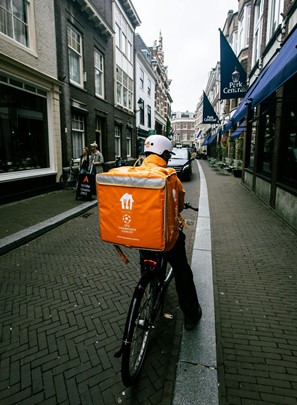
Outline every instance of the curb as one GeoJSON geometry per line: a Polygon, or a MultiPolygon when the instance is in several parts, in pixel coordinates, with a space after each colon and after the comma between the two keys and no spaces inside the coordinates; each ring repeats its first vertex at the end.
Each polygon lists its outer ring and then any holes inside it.
{"type": "Polygon", "coordinates": [[[183,332],[176,377],[176,383],[172,405],[219,405],[216,347],[213,285],[212,270],[212,258],[211,235],[209,206],[207,186],[203,170],[198,161],[198,166],[200,178],[200,188],[199,209],[191,264],[196,288],[203,313],[202,317],[196,329],[192,331],[183,332]]]}
{"type": "Polygon", "coordinates": [[[71,209],[58,215],[26,229],[1,239],[0,242],[0,256],[10,251],[27,243],[49,231],[66,222],[82,214],[97,205],[97,200],[93,200],[95,201],[87,202],[82,204],[78,207],[71,209]]]}

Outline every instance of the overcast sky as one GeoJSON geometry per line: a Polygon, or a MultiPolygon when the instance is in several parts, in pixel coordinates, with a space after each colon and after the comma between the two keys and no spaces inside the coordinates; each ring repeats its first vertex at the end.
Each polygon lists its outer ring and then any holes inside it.
{"type": "Polygon", "coordinates": [[[168,68],[169,77],[172,81],[170,88],[170,93],[173,100],[172,111],[187,111],[194,112],[200,97],[205,89],[209,71],[216,66],[216,62],[220,60],[219,30],[224,24],[229,10],[238,11],[238,0],[131,0],[141,21],[141,26],[136,29],[148,47],[153,46],[154,41],[159,39],[160,30],[163,37],[164,63],[168,68]]]}

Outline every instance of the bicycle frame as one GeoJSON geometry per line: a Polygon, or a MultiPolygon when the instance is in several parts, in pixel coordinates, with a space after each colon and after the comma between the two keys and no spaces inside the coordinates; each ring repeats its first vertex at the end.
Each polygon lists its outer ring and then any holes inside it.
{"type": "MultiPolygon", "coordinates": [[[[163,305],[165,292],[173,276],[172,269],[166,274],[167,261],[164,258],[164,254],[151,253],[156,257],[152,259],[144,259],[141,268],[143,274],[134,291],[127,317],[122,343],[120,351],[115,354],[115,358],[122,356],[122,377],[123,383],[127,386],[131,386],[138,376],[142,367],[148,345],[150,333],[154,326],[154,323],[163,305]]],[[[173,318],[166,313],[166,318],[173,318]]]]}
{"type": "MultiPolygon", "coordinates": [[[[141,370],[145,357],[149,341],[149,336],[160,309],[163,309],[164,297],[167,288],[173,276],[173,271],[171,267],[167,273],[167,261],[165,252],[156,252],[140,250],[141,262],[141,277],[134,291],[127,316],[121,348],[115,355],[116,358],[122,356],[122,362],[121,371],[123,383],[127,386],[131,386],[137,378],[141,370]]],[[[119,246],[115,246],[122,260],[127,264],[127,259],[119,246]]],[[[185,208],[190,208],[198,212],[198,209],[192,207],[189,203],[185,203],[185,208]]],[[[170,315],[164,313],[164,317],[172,319],[170,315]]],[[[185,224],[181,223],[181,231],[185,224]]]]}

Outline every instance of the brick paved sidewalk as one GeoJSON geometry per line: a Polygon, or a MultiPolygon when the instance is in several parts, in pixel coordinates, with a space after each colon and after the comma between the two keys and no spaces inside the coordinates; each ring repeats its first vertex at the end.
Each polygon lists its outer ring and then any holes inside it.
{"type": "Polygon", "coordinates": [[[207,183],[210,209],[212,240],[218,364],[220,404],[270,404],[297,404],[297,311],[297,234],[266,207],[251,193],[242,186],[240,179],[220,174],[209,167],[207,161],[201,161],[207,183]]]}
{"type": "MultiPolygon", "coordinates": [[[[44,221],[73,208],[78,207],[85,202],[83,201],[75,199],[77,193],[73,190],[60,190],[7,204],[0,205],[0,238],[3,238],[44,221]]],[[[94,195],[92,199],[97,199],[94,195]]]]}

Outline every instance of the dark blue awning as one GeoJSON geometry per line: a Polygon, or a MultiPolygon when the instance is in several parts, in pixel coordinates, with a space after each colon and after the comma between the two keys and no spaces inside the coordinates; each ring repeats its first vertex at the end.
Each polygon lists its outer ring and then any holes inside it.
{"type": "Polygon", "coordinates": [[[249,89],[244,98],[239,105],[233,116],[224,128],[224,133],[230,130],[238,122],[247,115],[248,109],[248,103],[251,103],[251,107],[255,107],[274,92],[297,73],[297,28],[294,30],[280,49],[263,69],[259,76],[249,89]]]}
{"type": "Polygon", "coordinates": [[[256,90],[252,96],[252,106],[254,107],[259,104],[279,88],[287,81],[294,76],[297,72],[297,29],[294,31],[283,45],[274,60],[271,64],[265,75],[258,85],[256,90]]]}
{"type": "Polygon", "coordinates": [[[246,124],[244,123],[240,125],[230,136],[231,139],[234,139],[239,137],[242,133],[243,132],[246,130],[246,124]]]}
{"type": "Polygon", "coordinates": [[[205,138],[202,144],[201,145],[201,146],[205,146],[208,145],[208,140],[211,136],[211,134],[208,134],[205,138]]]}
{"type": "Polygon", "coordinates": [[[212,135],[208,141],[208,145],[210,145],[217,136],[217,133],[213,134],[215,135],[212,135]]]}

